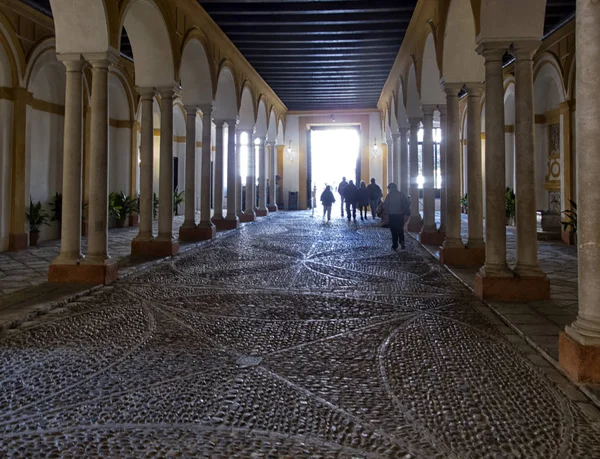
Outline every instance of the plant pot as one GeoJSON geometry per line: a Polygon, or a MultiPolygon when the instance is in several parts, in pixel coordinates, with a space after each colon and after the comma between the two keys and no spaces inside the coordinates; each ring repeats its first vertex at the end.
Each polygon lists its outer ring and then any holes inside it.
{"type": "Polygon", "coordinates": [[[30,245],[31,246],[37,246],[39,239],[40,235],[40,231],[30,231],[29,241],[30,245]]]}
{"type": "Polygon", "coordinates": [[[134,214],[129,215],[129,223],[128,223],[130,227],[138,227],[139,225],[139,215],[136,213],[132,213],[134,214]]]}
{"type": "Polygon", "coordinates": [[[125,218],[121,218],[123,219],[116,219],[115,222],[115,227],[118,228],[123,228],[125,223],[125,218]]]}
{"type": "Polygon", "coordinates": [[[561,222],[560,224],[561,216],[559,213],[548,211],[541,211],[541,227],[543,231],[548,232],[557,232],[557,233],[561,231],[561,222]]]}
{"type": "Polygon", "coordinates": [[[514,217],[506,217],[506,226],[514,226],[514,217]]]}

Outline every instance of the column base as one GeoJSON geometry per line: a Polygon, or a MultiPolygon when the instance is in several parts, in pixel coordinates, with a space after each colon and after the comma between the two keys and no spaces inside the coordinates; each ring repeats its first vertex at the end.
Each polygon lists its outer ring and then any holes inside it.
{"type": "Polygon", "coordinates": [[[9,235],[9,250],[12,251],[24,250],[28,248],[28,237],[27,233],[21,233],[17,234],[11,233],[9,235]]]}
{"type": "Polygon", "coordinates": [[[214,239],[216,236],[216,228],[213,224],[209,227],[193,227],[195,228],[180,227],[179,232],[179,240],[189,242],[195,242],[214,239]]]}
{"type": "Polygon", "coordinates": [[[446,234],[438,231],[421,231],[419,235],[420,244],[429,245],[441,246],[446,238],[446,234]]]}
{"type": "Polygon", "coordinates": [[[478,272],[475,277],[475,294],[482,299],[504,301],[537,301],[550,299],[550,283],[547,277],[501,277],[483,276],[478,272]]]}
{"type": "Polygon", "coordinates": [[[559,336],[559,363],[571,379],[578,383],[600,383],[600,346],[584,345],[575,340],[565,332],[561,332],[559,336]]]}
{"type": "Polygon", "coordinates": [[[245,223],[249,222],[253,222],[256,220],[256,216],[254,212],[250,213],[244,213],[239,216],[239,221],[245,223]]]}
{"type": "Polygon", "coordinates": [[[134,239],[132,242],[132,255],[143,257],[156,257],[161,258],[175,255],[179,250],[179,245],[178,241],[172,240],[164,240],[154,239],[143,241],[134,239]]]}
{"type": "Polygon", "coordinates": [[[278,210],[278,206],[276,205],[268,205],[267,208],[269,212],[277,212],[278,210]]]}
{"type": "Polygon", "coordinates": [[[118,266],[117,262],[113,260],[109,260],[106,264],[88,264],[84,263],[76,264],[52,264],[49,266],[48,281],[55,283],[74,283],[78,284],[107,285],[117,280],[118,276],[118,266]]]}
{"type": "Polygon", "coordinates": [[[269,211],[267,210],[269,209],[257,209],[256,214],[257,217],[264,217],[268,216],[269,211]]]}
{"type": "Polygon", "coordinates": [[[238,228],[239,226],[239,220],[238,218],[234,219],[230,219],[226,218],[224,219],[219,221],[219,225],[218,223],[217,228],[219,230],[233,230],[238,228]]]}
{"type": "Polygon", "coordinates": [[[470,249],[466,247],[463,248],[459,247],[452,247],[448,248],[443,248],[440,252],[440,260],[442,264],[450,266],[482,266],[485,262],[485,248],[478,248],[470,249]]]}
{"type": "Polygon", "coordinates": [[[419,214],[416,216],[410,216],[408,222],[407,227],[407,231],[410,232],[420,232],[423,226],[423,222],[419,214]]]}

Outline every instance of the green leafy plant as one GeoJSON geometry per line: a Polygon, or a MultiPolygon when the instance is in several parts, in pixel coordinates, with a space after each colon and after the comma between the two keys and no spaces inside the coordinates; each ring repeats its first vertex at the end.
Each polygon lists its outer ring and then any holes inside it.
{"type": "Polygon", "coordinates": [[[568,209],[562,212],[566,216],[567,220],[561,222],[564,231],[570,230],[573,234],[577,234],[577,205],[573,200],[569,200],[572,209],[568,209]]]}
{"type": "Polygon", "coordinates": [[[54,197],[50,203],[50,210],[52,213],[51,221],[57,221],[61,222],[62,218],[62,204],[63,198],[61,193],[56,192],[54,197]]]}
{"type": "Polygon", "coordinates": [[[179,193],[177,188],[176,188],[173,193],[173,207],[175,215],[178,215],[178,206],[184,202],[184,197],[185,193],[184,191],[180,192],[179,193]]]}
{"type": "Polygon", "coordinates": [[[516,197],[514,192],[512,188],[506,186],[505,195],[505,214],[507,219],[511,219],[515,217],[516,213],[516,197]]]}
{"type": "Polygon", "coordinates": [[[40,226],[45,225],[49,226],[50,217],[48,213],[43,209],[40,200],[34,203],[30,196],[30,204],[28,212],[26,212],[26,217],[29,223],[30,232],[39,232],[40,226]]]}
{"type": "Polygon", "coordinates": [[[461,207],[462,207],[466,209],[468,208],[468,195],[466,192],[465,195],[460,199],[460,203],[461,207]]]}
{"type": "Polygon", "coordinates": [[[118,196],[116,192],[110,192],[108,198],[108,207],[109,215],[113,217],[117,220],[122,220],[122,207],[118,201],[118,196]]]}

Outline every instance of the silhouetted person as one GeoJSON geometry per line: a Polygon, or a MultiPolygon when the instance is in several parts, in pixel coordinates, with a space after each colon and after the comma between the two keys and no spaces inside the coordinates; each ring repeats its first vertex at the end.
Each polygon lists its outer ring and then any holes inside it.
{"type": "Polygon", "coordinates": [[[382,191],[380,187],[376,183],[375,178],[371,178],[371,183],[366,187],[369,191],[369,205],[371,210],[373,221],[376,217],[376,210],[378,206],[381,202],[382,195],[382,191]]]}
{"type": "Polygon", "coordinates": [[[341,182],[338,186],[337,190],[340,196],[341,200],[341,217],[344,217],[344,208],[345,198],[344,196],[345,190],[348,184],[348,182],[346,182],[346,177],[343,177],[341,182]]]}
{"type": "Polygon", "coordinates": [[[367,216],[367,207],[369,203],[369,192],[364,181],[361,181],[357,193],[357,204],[359,209],[361,221],[364,221],[367,216]],[[363,209],[364,211],[364,218],[363,215],[363,209]]]}
{"type": "Polygon", "coordinates": [[[330,186],[328,185],[321,195],[320,200],[322,203],[324,209],[323,214],[323,219],[327,214],[327,221],[331,221],[331,215],[332,205],[335,201],[335,199],[330,186]]]}
{"type": "Polygon", "coordinates": [[[346,209],[347,217],[348,221],[352,220],[351,219],[351,213],[350,209],[352,208],[352,217],[356,222],[356,209],[357,197],[358,189],[352,180],[350,180],[344,190],[344,197],[346,209]]]}
{"type": "Polygon", "coordinates": [[[404,228],[405,216],[410,216],[410,202],[406,194],[398,190],[395,183],[390,183],[388,186],[388,194],[383,204],[383,209],[387,214],[389,218],[389,227],[391,231],[392,239],[392,250],[397,250],[399,243],[403,250],[405,246],[404,228]]]}

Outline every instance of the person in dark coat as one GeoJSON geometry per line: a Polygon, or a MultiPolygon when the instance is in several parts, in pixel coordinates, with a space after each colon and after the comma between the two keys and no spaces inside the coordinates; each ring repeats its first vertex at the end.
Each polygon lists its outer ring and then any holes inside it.
{"type": "Polygon", "coordinates": [[[321,195],[320,200],[322,203],[324,209],[323,214],[323,219],[327,214],[327,221],[331,221],[331,215],[332,205],[335,201],[335,198],[331,190],[331,187],[328,185],[321,195]]]}
{"type": "Polygon", "coordinates": [[[380,187],[376,183],[375,178],[371,178],[371,183],[366,187],[369,191],[369,205],[371,210],[373,221],[376,217],[376,210],[378,206],[381,202],[382,195],[382,191],[380,187]]]}
{"type": "Polygon", "coordinates": [[[364,181],[361,181],[357,193],[357,202],[360,214],[361,221],[364,221],[367,216],[367,207],[369,204],[369,192],[364,181]],[[364,218],[363,215],[363,209],[364,211],[364,218]]]}
{"type": "Polygon", "coordinates": [[[396,250],[400,243],[401,249],[405,249],[404,226],[406,216],[410,216],[410,201],[404,192],[398,191],[396,183],[390,183],[388,186],[388,193],[382,207],[384,212],[386,212],[389,218],[389,227],[391,231],[392,239],[392,250],[396,250]]]}
{"type": "Polygon", "coordinates": [[[351,214],[350,210],[352,207],[352,217],[356,222],[356,211],[357,197],[358,189],[352,180],[350,180],[345,188],[344,193],[344,197],[346,208],[347,218],[349,222],[351,219],[351,214]]]}
{"type": "Polygon", "coordinates": [[[344,215],[344,208],[345,198],[344,196],[345,190],[348,184],[347,180],[346,182],[346,177],[342,177],[342,182],[338,185],[337,190],[340,196],[341,204],[341,216],[343,219],[344,215]]]}

